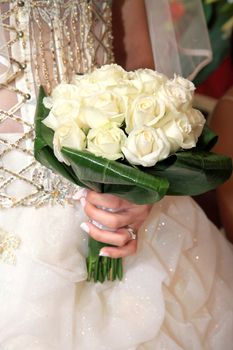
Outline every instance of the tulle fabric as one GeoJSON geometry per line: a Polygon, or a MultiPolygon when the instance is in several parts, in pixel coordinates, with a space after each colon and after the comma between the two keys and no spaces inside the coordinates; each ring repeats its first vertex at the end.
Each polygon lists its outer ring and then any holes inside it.
{"type": "Polygon", "coordinates": [[[233,262],[232,247],[208,220],[193,200],[187,197],[167,197],[154,206],[150,215],[139,233],[139,245],[137,254],[124,259],[124,281],[99,284],[86,282],[86,271],[85,258],[87,247],[87,235],[80,230],[80,223],[86,219],[80,206],[61,206],[38,208],[17,208],[0,212],[1,229],[19,236],[22,242],[16,254],[16,265],[0,264],[0,303],[1,307],[0,320],[0,350],[137,350],[176,350],[180,349],[197,350],[202,349],[231,350],[233,341],[233,262]]]}
{"type": "Polygon", "coordinates": [[[175,73],[192,80],[200,70],[212,60],[212,52],[206,23],[203,11],[201,0],[162,0],[158,1],[150,0],[145,0],[145,4],[147,13],[149,30],[153,54],[156,70],[165,74],[172,78],[175,73]]]}

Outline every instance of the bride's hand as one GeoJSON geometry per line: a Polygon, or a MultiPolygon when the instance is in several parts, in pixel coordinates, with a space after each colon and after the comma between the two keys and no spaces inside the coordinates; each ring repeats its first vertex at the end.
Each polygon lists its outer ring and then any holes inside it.
{"type": "Polygon", "coordinates": [[[95,222],[101,224],[101,225],[110,229],[101,229],[89,221],[81,224],[81,228],[89,234],[93,238],[98,241],[108,244],[114,245],[116,247],[106,247],[102,248],[101,253],[102,256],[109,256],[115,258],[123,257],[134,254],[137,248],[137,240],[135,234],[147,217],[152,206],[150,205],[138,205],[110,194],[102,194],[91,191],[83,191],[80,199],[85,212],[88,217],[95,222]],[[110,211],[107,211],[102,208],[110,208],[110,211]]]}

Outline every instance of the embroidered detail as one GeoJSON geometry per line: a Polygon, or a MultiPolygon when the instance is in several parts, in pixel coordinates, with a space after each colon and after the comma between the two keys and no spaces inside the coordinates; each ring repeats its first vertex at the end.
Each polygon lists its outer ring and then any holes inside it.
{"type": "Polygon", "coordinates": [[[15,250],[19,248],[21,241],[17,236],[10,234],[5,232],[0,229],[0,261],[13,265],[16,263],[16,259],[15,250]]]}
{"type": "Polygon", "coordinates": [[[7,109],[0,109],[0,209],[21,206],[40,206],[48,204],[65,203],[72,192],[77,190],[76,186],[44,169],[35,160],[33,154],[34,132],[34,120],[37,86],[43,85],[49,93],[60,81],[69,82],[75,73],[83,73],[91,71],[94,67],[113,62],[111,23],[111,0],[94,0],[90,1],[84,0],[79,1],[73,0],[29,0],[25,1],[13,0],[9,1],[0,0],[0,12],[12,67],[5,81],[0,84],[0,91],[4,96],[11,95],[7,109]],[[1,132],[8,130],[16,130],[14,134],[7,135],[1,132]]]}
{"type": "Polygon", "coordinates": [[[59,204],[63,205],[70,201],[70,200],[74,195],[81,187],[75,185],[55,174],[47,168],[43,168],[37,167],[33,172],[32,181],[42,188],[44,189],[40,196],[37,195],[34,201],[32,197],[30,202],[29,200],[29,205],[40,206],[46,203],[49,204],[59,204]]]}

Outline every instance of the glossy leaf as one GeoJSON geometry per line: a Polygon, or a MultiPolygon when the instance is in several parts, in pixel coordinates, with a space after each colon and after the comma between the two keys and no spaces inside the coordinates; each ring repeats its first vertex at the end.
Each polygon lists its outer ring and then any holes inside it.
{"type": "Polygon", "coordinates": [[[167,180],[160,176],[153,176],[136,168],[118,162],[105,159],[101,157],[98,157],[91,153],[86,151],[78,151],[67,148],[63,148],[62,153],[70,163],[73,170],[79,180],[86,184],[90,188],[103,192],[118,194],[125,199],[132,200],[139,204],[144,204],[150,202],[155,202],[161,199],[167,192],[169,184],[167,180]]]}
{"type": "Polygon", "coordinates": [[[173,161],[169,163],[169,159],[157,164],[155,168],[150,168],[150,173],[159,176],[166,176],[170,185],[167,194],[170,195],[187,195],[194,196],[216,188],[227,180],[230,176],[232,172],[232,162],[230,158],[225,156],[203,151],[202,152],[194,151],[184,151],[182,152],[177,152],[173,157],[173,161]]]}

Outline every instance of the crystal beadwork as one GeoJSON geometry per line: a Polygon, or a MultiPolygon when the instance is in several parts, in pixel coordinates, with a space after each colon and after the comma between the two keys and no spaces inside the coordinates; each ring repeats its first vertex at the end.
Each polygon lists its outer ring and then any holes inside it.
{"type": "Polygon", "coordinates": [[[77,189],[74,185],[45,169],[35,161],[33,154],[34,132],[34,119],[36,99],[39,86],[43,85],[48,95],[59,82],[69,82],[75,74],[88,72],[101,65],[113,62],[111,23],[111,1],[103,0],[88,1],[84,0],[29,0],[25,1],[14,0],[10,1],[0,1],[0,12],[5,39],[10,58],[11,67],[4,82],[0,84],[0,202],[0,208],[7,208],[21,206],[40,206],[44,204],[64,204],[72,193],[77,189]],[[22,161],[20,166],[14,166],[15,159],[22,161]],[[13,133],[19,136],[14,139],[6,136],[13,133]],[[25,188],[23,195],[21,188],[25,188]],[[17,191],[12,191],[13,186],[17,191]]]}

